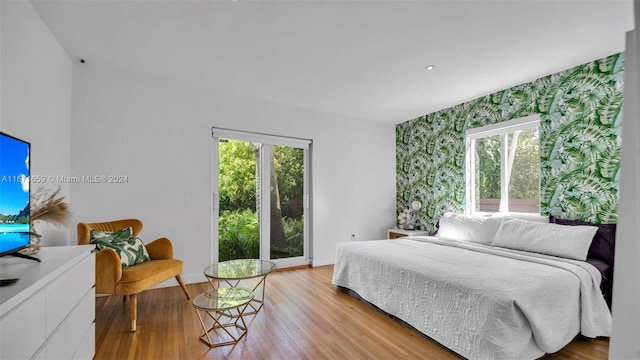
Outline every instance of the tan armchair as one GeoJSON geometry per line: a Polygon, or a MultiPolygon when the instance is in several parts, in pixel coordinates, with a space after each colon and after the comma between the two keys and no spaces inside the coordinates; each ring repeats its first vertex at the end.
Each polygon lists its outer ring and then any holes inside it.
{"type": "MultiPolygon", "coordinates": [[[[123,269],[118,254],[113,249],[104,249],[96,253],[96,293],[119,295],[129,296],[131,303],[131,332],[136,331],[137,308],[137,294],[174,276],[189,300],[190,295],[181,277],[184,263],[180,260],[173,259],[173,250],[171,241],[166,238],[160,238],[145,245],[151,260],[127,267],[123,269]]],[[[89,244],[91,230],[104,231],[117,231],[130,226],[133,230],[133,236],[137,237],[142,228],[142,221],[135,219],[127,219],[108,222],[96,223],[81,223],[77,224],[78,240],[79,245],[89,244]]]]}

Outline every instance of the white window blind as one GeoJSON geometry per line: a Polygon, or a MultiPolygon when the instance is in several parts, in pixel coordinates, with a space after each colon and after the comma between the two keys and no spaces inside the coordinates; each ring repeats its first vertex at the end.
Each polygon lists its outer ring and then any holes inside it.
{"type": "Polygon", "coordinates": [[[279,136],[267,134],[249,132],[227,129],[212,127],[212,136],[218,138],[230,138],[234,139],[265,144],[277,145],[293,147],[297,148],[308,149],[310,144],[312,143],[312,140],[292,137],[279,136]]]}

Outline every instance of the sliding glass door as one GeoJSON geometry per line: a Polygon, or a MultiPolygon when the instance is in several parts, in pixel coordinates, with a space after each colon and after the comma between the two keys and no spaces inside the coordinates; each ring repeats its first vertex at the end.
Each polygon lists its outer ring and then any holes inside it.
{"type": "Polygon", "coordinates": [[[308,228],[309,224],[308,166],[310,141],[224,130],[213,128],[214,143],[213,230],[214,246],[217,250],[217,261],[245,258],[252,258],[276,261],[280,267],[303,265],[310,263],[308,228]]]}
{"type": "Polygon", "coordinates": [[[219,139],[218,146],[218,171],[218,195],[219,200],[217,218],[219,232],[218,251],[218,260],[222,261],[243,258],[260,258],[260,238],[257,202],[257,192],[258,162],[254,146],[251,142],[229,139],[219,139]]]}
{"type": "Polygon", "coordinates": [[[304,256],[305,252],[305,214],[304,201],[305,195],[304,188],[305,182],[304,149],[277,145],[263,145],[263,148],[268,148],[270,173],[269,180],[269,211],[270,215],[269,222],[270,244],[269,249],[270,259],[277,259],[304,256]]]}

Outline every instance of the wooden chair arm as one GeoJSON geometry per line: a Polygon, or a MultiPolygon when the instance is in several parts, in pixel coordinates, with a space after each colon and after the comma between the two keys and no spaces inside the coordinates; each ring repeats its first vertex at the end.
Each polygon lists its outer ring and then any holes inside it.
{"type": "Polygon", "coordinates": [[[103,294],[114,294],[116,285],[122,277],[122,268],[121,261],[115,250],[107,248],[99,251],[96,254],[96,292],[103,294]]]}
{"type": "Polygon", "coordinates": [[[152,260],[162,260],[173,259],[173,249],[172,244],[170,240],[166,238],[159,238],[145,245],[146,248],[152,260]]]}

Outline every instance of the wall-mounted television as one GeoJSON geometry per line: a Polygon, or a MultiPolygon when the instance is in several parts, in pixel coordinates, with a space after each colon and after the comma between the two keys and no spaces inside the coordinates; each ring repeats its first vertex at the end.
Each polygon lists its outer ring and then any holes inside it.
{"type": "Polygon", "coordinates": [[[17,255],[19,250],[27,247],[30,242],[30,186],[29,182],[30,170],[30,143],[7,134],[0,131],[0,256],[9,255],[17,255]]]}

